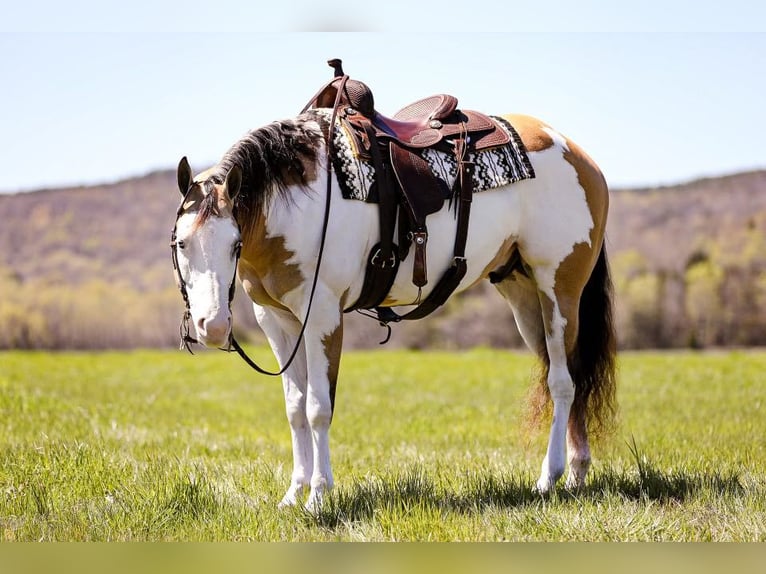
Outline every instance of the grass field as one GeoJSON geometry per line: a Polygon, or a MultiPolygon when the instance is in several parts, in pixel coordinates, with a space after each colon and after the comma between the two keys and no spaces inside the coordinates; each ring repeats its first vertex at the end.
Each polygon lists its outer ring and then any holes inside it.
{"type": "MultiPolygon", "coordinates": [[[[236,357],[211,351],[194,357],[179,352],[85,353],[50,354],[13,352],[0,354],[0,530],[3,540],[250,540],[273,541],[358,540],[708,540],[766,541],[766,352],[622,354],[620,360],[619,395],[621,425],[613,441],[594,447],[594,464],[586,488],[575,494],[561,488],[544,498],[531,491],[545,447],[543,435],[523,431],[524,400],[534,365],[530,355],[484,350],[461,353],[380,351],[347,353],[343,359],[331,439],[336,488],[317,516],[299,510],[279,511],[275,508],[289,482],[291,452],[280,381],[252,374],[236,357]]],[[[267,349],[253,349],[256,358],[274,365],[267,349]]]]}

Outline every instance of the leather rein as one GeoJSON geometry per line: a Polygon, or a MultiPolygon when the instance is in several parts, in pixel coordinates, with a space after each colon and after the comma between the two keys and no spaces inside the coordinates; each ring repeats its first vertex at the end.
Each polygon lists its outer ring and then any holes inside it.
{"type": "MultiPolygon", "coordinates": [[[[326,147],[326,200],[319,251],[305,318],[294,347],[288,359],[279,371],[270,371],[261,367],[250,358],[238,343],[233,333],[233,324],[229,334],[228,346],[219,349],[228,352],[235,351],[250,367],[259,373],[270,376],[280,376],[289,368],[296,356],[302,342],[308,322],[316,290],[324,249],[329,220],[331,202],[333,137],[332,131],[335,124],[342,93],[349,76],[344,75],[334,78],[328,85],[340,80],[333,107],[326,147]]],[[[177,235],[177,223],[184,211],[189,188],[177,211],[170,243],[172,261],[176,278],[185,306],[185,311],[179,328],[180,340],[180,350],[186,349],[192,355],[191,344],[201,344],[190,333],[189,322],[191,318],[190,304],[186,284],[180,272],[177,253],[178,244],[177,235]]],[[[229,287],[228,304],[230,313],[235,293],[238,263],[241,255],[242,240],[236,244],[234,273],[229,287]]],[[[303,108],[302,113],[306,111],[316,98],[316,96],[303,108]]]]}

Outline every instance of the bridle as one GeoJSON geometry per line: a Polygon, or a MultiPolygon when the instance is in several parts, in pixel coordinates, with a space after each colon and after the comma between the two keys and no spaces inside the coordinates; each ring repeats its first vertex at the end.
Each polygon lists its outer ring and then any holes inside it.
{"type": "MultiPolygon", "coordinates": [[[[323,257],[330,212],[332,179],[332,163],[333,139],[332,135],[343,90],[349,77],[344,74],[336,77],[328,84],[339,81],[335,101],[333,105],[326,147],[326,199],[319,251],[305,318],[294,347],[288,359],[279,371],[270,371],[261,367],[250,358],[238,343],[233,333],[233,324],[230,329],[228,345],[220,349],[227,352],[235,352],[253,369],[259,373],[270,376],[280,376],[289,368],[296,356],[302,342],[308,322],[318,282],[319,273],[323,257]]],[[[185,211],[184,207],[193,188],[193,184],[187,191],[177,211],[170,243],[173,265],[177,283],[185,304],[185,310],[179,329],[181,340],[179,350],[185,349],[192,354],[191,345],[200,343],[190,333],[189,322],[191,318],[190,304],[186,285],[179,268],[177,252],[178,245],[177,234],[177,223],[185,211]]],[[[241,238],[235,248],[235,263],[233,276],[229,288],[228,305],[230,313],[236,287],[237,268],[241,253],[242,243],[241,238]]],[[[302,113],[306,111],[316,98],[316,96],[303,108],[302,113]]],[[[238,221],[234,218],[238,228],[241,231],[238,221]]]]}
{"type": "MultiPolygon", "coordinates": [[[[185,304],[185,309],[179,329],[181,342],[178,350],[186,349],[190,354],[194,354],[191,348],[191,344],[200,344],[198,340],[190,335],[189,322],[191,318],[190,303],[186,283],[180,271],[177,252],[179,245],[177,237],[177,225],[178,221],[185,211],[184,207],[187,203],[187,198],[192,191],[190,187],[176,213],[176,218],[172,232],[170,241],[171,255],[176,282],[185,304]]],[[[235,245],[234,252],[235,266],[228,292],[228,306],[230,314],[236,288],[237,267],[241,255],[242,243],[241,238],[235,245]]],[[[221,349],[229,352],[234,344],[239,346],[234,339],[233,332],[230,331],[228,347],[221,349]]]]}

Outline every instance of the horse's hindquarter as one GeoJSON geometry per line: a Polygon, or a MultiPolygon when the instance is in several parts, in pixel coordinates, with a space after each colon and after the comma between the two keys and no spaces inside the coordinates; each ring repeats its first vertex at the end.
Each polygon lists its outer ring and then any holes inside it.
{"type": "Polygon", "coordinates": [[[517,184],[520,193],[522,210],[518,246],[523,259],[538,272],[535,276],[539,288],[544,291],[552,289],[555,282],[553,274],[562,262],[581,244],[586,245],[591,258],[590,267],[595,264],[604,236],[608,206],[608,189],[603,176],[593,160],[576,144],[540,121],[526,116],[507,116],[518,131],[527,149],[537,177],[517,184]]]}
{"type": "MultiPolygon", "coordinates": [[[[536,177],[493,190],[477,193],[473,197],[466,250],[467,272],[458,289],[465,290],[508,261],[514,249],[518,249],[526,263],[537,269],[549,269],[552,273],[547,278],[543,271],[537,279],[542,290],[552,289],[556,267],[572,252],[577,244],[586,243],[597,253],[602,242],[608,202],[606,185],[600,172],[591,159],[577,146],[540,121],[529,116],[506,116],[518,132],[527,149],[536,177]]],[[[429,235],[427,252],[429,281],[420,297],[426,297],[452,260],[456,225],[454,210],[445,204],[442,210],[426,218],[429,235]]],[[[418,296],[417,288],[412,284],[413,258],[410,254],[402,263],[386,305],[411,304],[418,296]]]]}

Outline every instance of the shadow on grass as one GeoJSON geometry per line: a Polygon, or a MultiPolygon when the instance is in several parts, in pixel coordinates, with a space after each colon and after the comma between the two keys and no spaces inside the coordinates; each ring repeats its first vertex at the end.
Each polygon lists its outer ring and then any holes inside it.
{"type": "Polygon", "coordinates": [[[633,443],[630,450],[636,465],[624,470],[609,468],[592,473],[585,488],[571,492],[561,486],[548,495],[541,495],[533,489],[534,481],[530,476],[520,474],[512,476],[477,472],[466,473],[461,477],[451,478],[430,474],[420,467],[408,468],[395,474],[358,480],[351,488],[338,488],[329,495],[319,512],[307,515],[307,519],[321,527],[333,529],[343,524],[372,519],[377,512],[401,511],[405,512],[415,509],[462,514],[479,513],[492,508],[523,508],[535,506],[595,503],[611,497],[637,501],[680,502],[704,493],[715,495],[742,496],[745,492],[738,475],[688,470],[662,471],[641,454],[633,443]]]}
{"type": "Polygon", "coordinates": [[[681,469],[664,472],[655,465],[639,449],[633,437],[628,445],[635,467],[626,472],[622,472],[609,468],[598,473],[590,479],[584,491],[591,498],[606,494],[616,494],[623,497],[636,500],[645,499],[662,502],[671,501],[681,502],[692,496],[703,491],[723,495],[737,496],[745,492],[737,473],[722,473],[718,471],[696,472],[681,469]]]}

